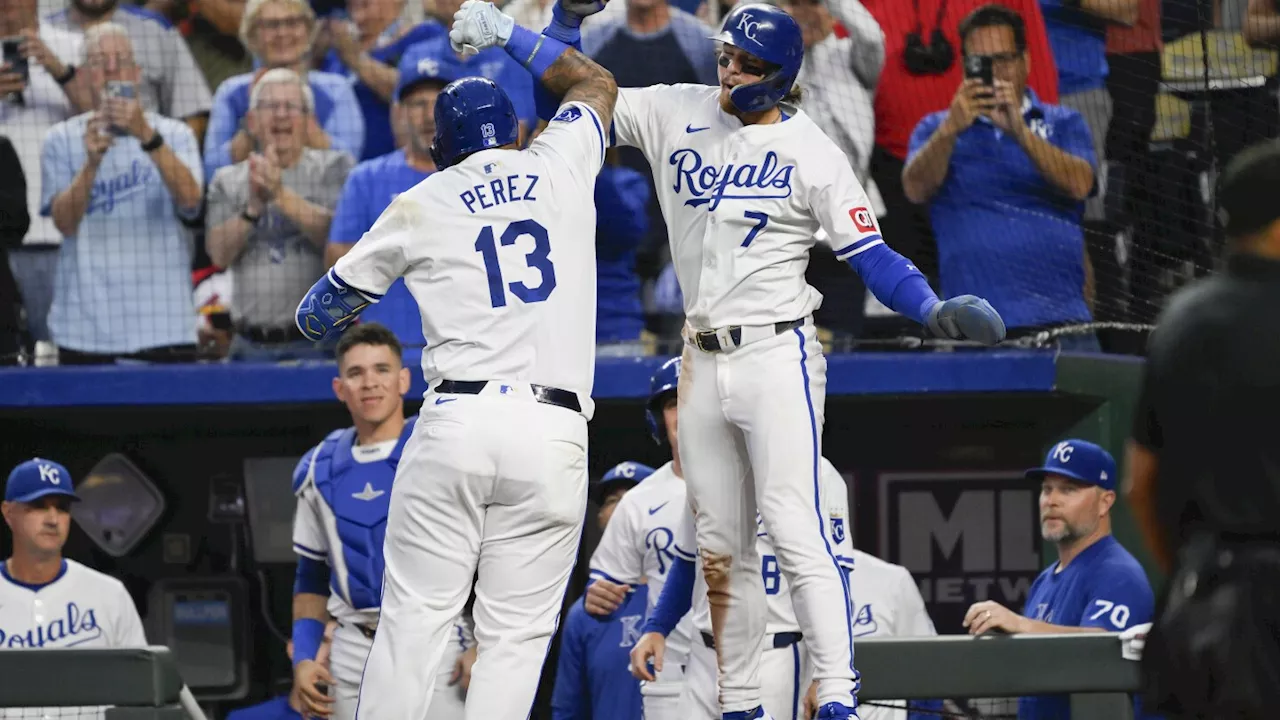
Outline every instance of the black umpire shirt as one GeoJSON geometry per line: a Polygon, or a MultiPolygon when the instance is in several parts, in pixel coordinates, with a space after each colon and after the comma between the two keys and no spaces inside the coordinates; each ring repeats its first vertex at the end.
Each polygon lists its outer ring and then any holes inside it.
{"type": "Polygon", "coordinates": [[[1171,299],[1151,337],[1144,385],[1134,421],[1133,438],[1157,454],[1156,511],[1172,548],[1180,547],[1196,530],[1221,535],[1280,535],[1280,261],[1239,253],[1229,258],[1225,272],[1178,291],[1171,299]]]}

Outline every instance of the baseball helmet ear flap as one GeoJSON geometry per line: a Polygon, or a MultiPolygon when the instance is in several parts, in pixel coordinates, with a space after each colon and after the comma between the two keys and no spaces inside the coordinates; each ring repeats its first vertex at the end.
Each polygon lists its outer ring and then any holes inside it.
{"type": "Polygon", "coordinates": [[[677,356],[664,362],[652,376],[649,396],[646,402],[646,424],[651,436],[658,445],[664,447],[669,444],[663,416],[663,405],[668,397],[677,391],[681,365],[681,358],[677,356]]]}
{"type": "Polygon", "coordinates": [[[444,161],[438,146],[437,142],[434,138],[428,150],[437,170],[445,170],[448,166],[444,161]]]}
{"type": "Polygon", "coordinates": [[[771,108],[783,99],[791,89],[800,72],[804,51],[803,39],[799,26],[793,18],[780,8],[760,3],[739,4],[726,17],[720,33],[711,39],[735,47],[773,66],[773,70],[757,82],[740,85],[731,91],[730,98],[734,106],[743,112],[757,112],[771,108]]]}

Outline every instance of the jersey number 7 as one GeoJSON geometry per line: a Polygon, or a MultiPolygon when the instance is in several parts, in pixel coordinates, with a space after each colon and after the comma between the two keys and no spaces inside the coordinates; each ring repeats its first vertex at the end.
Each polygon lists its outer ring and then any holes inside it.
{"type": "Polygon", "coordinates": [[[545,301],[556,286],[555,269],[549,257],[550,249],[548,231],[540,224],[531,218],[510,223],[495,242],[494,226],[485,226],[476,241],[474,249],[482,255],[487,275],[491,303],[494,308],[505,307],[507,303],[506,294],[507,289],[525,304],[545,301]],[[534,249],[527,254],[525,259],[528,266],[539,271],[540,277],[538,284],[531,288],[522,281],[504,283],[498,257],[498,246],[512,246],[520,237],[526,235],[534,239],[534,249]]]}

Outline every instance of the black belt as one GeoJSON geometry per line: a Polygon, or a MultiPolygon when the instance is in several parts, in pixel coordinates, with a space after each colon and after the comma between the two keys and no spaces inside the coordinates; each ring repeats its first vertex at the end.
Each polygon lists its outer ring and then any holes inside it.
{"type": "Polygon", "coordinates": [[[284,343],[304,339],[295,327],[255,327],[249,326],[239,329],[240,335],[254,342],[267,344],[284,343]]]}
{"type": "MultiPolygon", "coordinates": [[[[529,385],[537,402],[564,408],[576,412],[581,412],[581,406],[577,394],[566,390],[534,384],[529,385]]],[[[491,381],[463,381],[443,380],[434,388],[436,392],[447,394],[479,394],[487,385],[491,381]]]]}
{"type": "MultiPolygon", "coordinates": [[[[804,638],[801,632],[786,632],[784,633],[778,633],[771,636],[773,649],[778,649],[788,647],[796,644],[804,638]]],[[[712,634],[705,632],[700,632],[704,645],[709,649],[715,650],[715,642],[712,634]]]]}
{"type": "Polygon", "coordinates": [[[339,621],[339,626],[349,626],[357,629],[369,640],[374,640],[376,633],[376,628],[372,628],[365,625],[354,623],[350,623],[350,624],[339,621]]]}
{"type": "MultiPolygon", "coordinates": [[[[723,349],[716,331],[704,331],[693,334],[694,345],[704,352],[717,352],[723,349]]],[[[778,322],[774,324],[775,335],[800,327],[805,323],[804,318],[791,321],[778,322]]],[[[734,347],[740,346],[742,326],[729,326],[728,333],[734,347]]]]}

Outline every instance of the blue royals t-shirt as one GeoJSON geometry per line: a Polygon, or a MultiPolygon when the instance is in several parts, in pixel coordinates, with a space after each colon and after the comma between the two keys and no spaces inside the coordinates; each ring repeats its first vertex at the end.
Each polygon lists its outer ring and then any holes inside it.
{"type": "MultiPolygon", "coordinates": [[[[358,241],[370,228],[395,197],[418,184],[430,174],[410,167],[403,150],[397,150],[383,156],[360,163],[349,174],[337,205],[330,229],[329,241],[333,243],[353,243],[358,241]]],[[[406,347],[423,347],[425,343],[420,312],[402,279],[397,279],[381,300],[366,309],[361,315],[361,321],[380,323],[389,328],[406,347]]]]}
{"type": "MultiPolygon", "coordinates": [[[[1154,596],[1146,575],[1138,561],[1109,534],[1084,550],[1060,573],[1057,561],[1041,573],[1032,586],[1023,613],[1028,618],[1056,625],[1100,628],[1108,632],[1117,632],[1152,621],[1154,612],[1154,596]]],[[[1045,696],[1021,697],[1018,716],[1022,720],[1070,720],[1070,709],[1068,696],[1045,696]]],[[[1137,718],[1147,717],[1138,708],[1137,718]]]]}
{"type": "MultiPolygon", "coordinates": [[[[1011,329],[1091,320],[1084,296],[1084,260],[1083,205],[1055,188],[1013,137],[982,118],[957,136],[946,178],[928,204],[939,255],[941,295],[948,298],[970,293],[987,299],[1011,329]]],[[[1091,133],[1081,114],[1070,108],[1042,103],[1027,89],[1022,114],[1034,133],[1063,151],[1097,166],[1091,133]]],[[[911,134],[908,162],[923,148],[947,116],[944,110],[924,117],[911,134]]]]}
{"type": "Polygon", "coordinates": [[[578,599],[568,613],[564,625],[552,701],[552,720],[587,720],[591,719],[626,720],[642,720],[643,715],[639,681],[629,673],[630,651],[641,635],[647,608],[648,587],[641,585],[630,592],[622,605],[609,616],[597,617],[586,612],[583,598],[578,599]]]}

